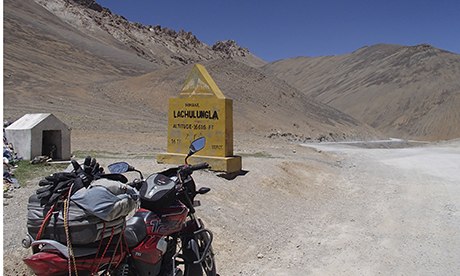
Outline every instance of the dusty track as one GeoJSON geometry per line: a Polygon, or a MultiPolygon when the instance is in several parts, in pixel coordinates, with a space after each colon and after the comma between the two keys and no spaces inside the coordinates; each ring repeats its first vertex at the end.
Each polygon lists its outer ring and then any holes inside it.
{"type": "MultiPolygon", "coordinates": [[[[460,256],[460,220],[458,211],[460,199],[460,142],[452,143],[400,149],[367,149],[343,145],[316,145],[312,148],[289,144],[273,144],[265,146],[245,146],[236,151],[243,155],[243,166],[247,173],[232,180],[226,180],[211,172],[200,172],[195,174],[196,183],[211,187],[212,191],[201,198],[202,206],[198,211],[215,235],[215,247],[218,268],[221,275],[379,275],[456,275],[460,270],[460,266],[457,261],[460,256]]],[[[21,233],[25,233],[25,201],[34,188],[30,186],[19,190],[4,208],[4,248],[5,275],[23,274],[23,267],[13,267],[21,262],[18,257],[29,253],[20,248],[21,233]],[[18,216],[15,210],[22,210],[22,215],[18,216]]],[[[166,167],[155,163],[149,158],[136,158],[127,160],[145,172],[151,172],[166,167]]],[[[104,165],[123,158],[98,158],[104,165]]]]}

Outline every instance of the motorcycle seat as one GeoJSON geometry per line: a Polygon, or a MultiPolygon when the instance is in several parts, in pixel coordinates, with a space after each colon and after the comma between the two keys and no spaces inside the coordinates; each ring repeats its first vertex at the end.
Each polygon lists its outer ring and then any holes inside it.
{"type": "Polygon", "coordinates": [[[137,246],[140,242],[144,240],[147,235],[147,230],[143,218],[134,216],[133,217],[127,220],[126,224],[125,233],[124,231],[126,241],[129,248],[132,248],[137,246]]]}

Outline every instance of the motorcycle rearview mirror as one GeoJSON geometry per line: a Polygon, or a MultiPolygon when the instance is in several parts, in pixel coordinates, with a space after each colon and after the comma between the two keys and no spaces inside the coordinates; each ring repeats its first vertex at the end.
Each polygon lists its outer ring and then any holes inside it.
{"type": "Polygon", "coordinates": [[[189,151],[185,159],[185,163],[187,164],[187,161],[188,157],[192,156],[192,155],[201,150],[205,147],[206,142],[206,138],[205,137],[201,137],[195,140],[190,144],[189,151]]]}
{"type": "Polygon", "coordinates": [[[126,162],[118,162],[108,165],[108,168],[111,173],[122,173],[135,170],[133,169],[135,168],[131,166],[126,162]]]}

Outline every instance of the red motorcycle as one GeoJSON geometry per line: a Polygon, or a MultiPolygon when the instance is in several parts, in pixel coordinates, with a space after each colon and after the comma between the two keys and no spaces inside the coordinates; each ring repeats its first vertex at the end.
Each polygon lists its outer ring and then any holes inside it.
{"type": "MultiPolygon", "coordinates": [[[[32,247],[33,255],[23,260],[31,268],[36,275],[127,275],[198,276],[202,275],[211,276],[217,275],[212,245],[213,235],[195,214],[195,207],[199,205],[199,201],[194,200],[196,195],[208,193],[211,189],[203,187],[198,190],[192,177],[193,171],[205,169],[210,166],[205,163],[190,166],[187,162],[187,158],[203,148],[206,140],[202,137],[192,142],[184,165],[154,174],[144,179],[142,173],[125,162],[114,163],[108,166],[110,172],[118,177],[121,182],[128,182],[122,173],[133,171],[139,173],[140,178],[128,183],[137,193],[140,204],[140,208],[123,225],[122,229],[117,229],[119,222],[112,225],[105,224],[94,227],[101,239],[91,242],[83,241],[79,244],[48,239],[42,239],[34,240],[31,234],[23,241],[23,247],[32,247]]],[[[92,231],[89,226],[79,231],[92,231]]]]}

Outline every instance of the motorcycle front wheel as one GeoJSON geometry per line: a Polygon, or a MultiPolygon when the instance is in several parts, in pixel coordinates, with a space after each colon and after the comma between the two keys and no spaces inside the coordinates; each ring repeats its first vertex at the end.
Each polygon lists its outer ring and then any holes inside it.
{"type": "Polygon", "coordinates": [[[215,262],[213,250],[211,245],[202,263],[196,264],[192,262],[198,260],[198,257],[194,250],[190,246],[192,238],[197,245],[200,257],[204,252],[205,248],[209,241],[209,235],[203,232],[190,239],[186,239],[183,244],[187,245],[183,249],[184,258],[189,261],[185,265],[185,269],[184,276],[217,276],[215,262]]]}

